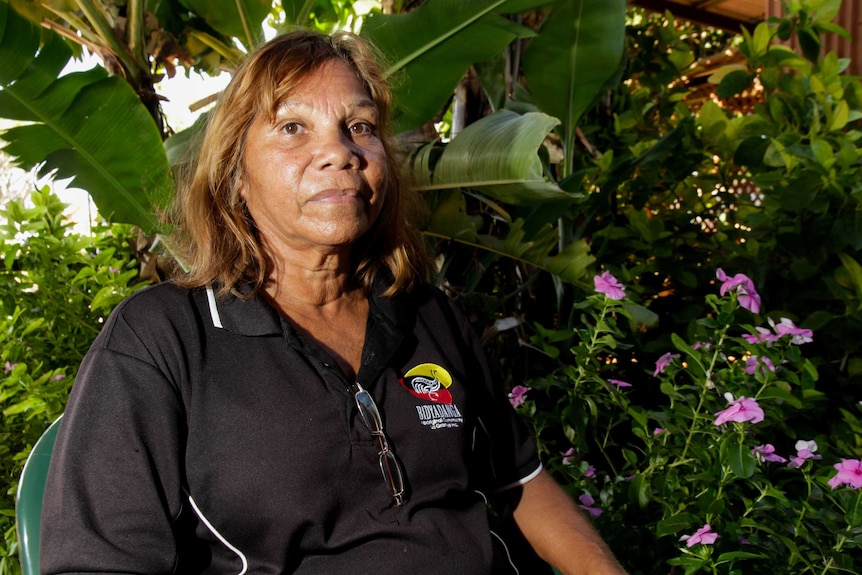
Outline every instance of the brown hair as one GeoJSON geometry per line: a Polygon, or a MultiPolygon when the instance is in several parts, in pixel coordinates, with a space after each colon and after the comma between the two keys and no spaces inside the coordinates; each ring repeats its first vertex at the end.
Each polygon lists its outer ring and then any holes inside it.
{"type": "Polygon", "coordinates": [[[297,30],[277,37],[260,46],[239,67],[218,102],[209,120],[197,160],[189,169],[188,178],[179,185],[172,216],[174,232],[170,240],[171,249],[187,271],[176,280],[186,287],[217,286],[222,293],[236,290],[238,284],[250,284],[252,295],[262,289],[270,279],[272,264],[240,194],[246,137],[254,118],[259,114],[274,114],[280,103],[311,74],[327,62],[338,58],[350,65],[364,84],[379,113],[379,130],[386,154],[387,174],[381,211],[374,225],[356,244],[354,280],[368,290],[378,273],[386,266],[395,280],[386,292],[387,296],[410,290],[424,277],[428,263],[421,236],[411,221],[421,212],[421,200],[416,192],[406,191],[393,140],[389,115],[391,96],[375,52],[362,40],[353,34],[339,32],[329,36],[306,30],[297,30]]]}

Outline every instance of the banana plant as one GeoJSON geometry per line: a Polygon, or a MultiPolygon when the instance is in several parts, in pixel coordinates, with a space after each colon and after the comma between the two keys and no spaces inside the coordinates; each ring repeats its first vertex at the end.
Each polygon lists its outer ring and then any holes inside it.
{"type": "Polygon", "coordinates": [[[60,36],[49,30],[45,31],[19,15],[3,0],[0,5],[0,110],[5,118],[24,123],[4,132],[1,137],[8,143],[4,148],[25,170],[41,165],[40,176],[54,171],[57,178],[71,178],[73,185],[88,190],[107,219],[135,224],[146,230],[154,230],[157,226],[156,211],[167,204],[172,192],[169,170],[158,128],[130,85],[117,76],[109,76],[102,67],[57,77],[72,55],[70,48],[60,36]]]}
{"type": "Polygon", "coordinates": [[[441,111],[468,67],[475,63],[491,59],[501,53],[505,47],[518,38],[528,38],[536,34],[502,15],[525,10],[554,0],[430,0],[407,14],[371,14],[362,26],[361,35],[371,41],[390,61],[385,74],[393,80],[396,105],[394,123],[396,131],[409,131],[430,120],[441,111]]]}
{"type": "Polygon", "coordinates": [[[551,257],[557,246],[556,232],[547,220],[541,221],[534,215],[529,223],[522,217],[513,217],[507,206],[532,206],[538,204],[555,204],[561,207],[569,205],[580,196],[563,191],[545,175],[539,150],[548,134],[559,123],[556,119],[538,112],[521,115],[511,111],[505,110],[486,117],[470,125],[447,145],[432,143],[425,145],[411,156],[411,166],[415,175],[417,189],[427,195],[433,211],[424,231],[429,236],[453,241],[526,263],[559,276],[567,282],[578,282],[593,260],[586,245],[581,242],[551,257]],[[507,229],[504,235],[479,234],[479,225],[467,214],[467,194],[486,206],[507,229]]]}
{"type": "Polygon", "coordinates": [[[620,69],[624,53],[626,0],[605,0],[601,3],[590,0],[566,0],[554,6],[546,18],[537,38],[530,42],[523,55],[523,71],[527,86],[537,107],[560,120],[558,131],[563,145],[564,155],[562,167],[564,176],[570,174],[573,162],[574,144],[578,122],[583,114],[598,98],[620,69]]]}

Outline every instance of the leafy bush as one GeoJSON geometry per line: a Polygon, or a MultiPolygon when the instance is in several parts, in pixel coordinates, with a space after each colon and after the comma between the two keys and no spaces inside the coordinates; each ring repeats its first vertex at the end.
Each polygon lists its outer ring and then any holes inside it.
{"type": "Polygon", "coordinates": [[[858,220],[862,148],[858,121],[862,116],[862,87],[858,78],[842,73],[849,63],[811,43],[801,56],[782,43],[793,36],[815,38],[825,31],[847,34],[830,23],[839,2],[801,2],[779,19],[762,23],[730,46],[740,56],[710,77],[715,94],[679,79],[698,75],[678,53],[686,49],[692,33],[655,17],[629,27],[630,47],[644,53],[631,58],[626,78],[608,98],[609,106],[595,108],[584,129],[599,157],[583,155],[579,173],[583,188],[591,192],[581,206],[583,232],[599,265],[618,272],[645,305],[664,318],[661,326],[631,343],[647,355],[670,344],[670,333],[690,330],[689,324],[709,310],[703,303],[711,276],[718,267],[742,271],[757,282],[767,306],[819,333],[808,352],[828,382],[833,410],[858,394],[862,363],[860,357],[862,269],[859,264],[862,235],[858,220]]]}
{"type": "MultiPolygon", "coordinates": [[[[854,565],[862,564],[862,490],[862,450],[842,451],[853,443],[824,435],[810,436],[796,423],[799,415],[825,399],[816,387],[819,372],[801,351],[815,336],[788,319],[761,317],[761,301],[752,281],[741,273],[731,277],[718,269],[719,293],[706,295],[707,313],[686,338],[673,334],[673,348],[656,358],[655,366],[631,365],[625,354],[632,324],[624,286],[607,272],[595,278],[596,292],[576,306],[581,315],[569,364],[513,390],[510,399],[533,425],[545,461],[596,521],[598,527],[632,573],[667,573],[667,564],[683,567],[685,573],[856,573],[854,565]],[[644,372],[647,380],[633,385],[622,378],[636,371],[644,372]]],[[[533,338],[533,345],[550,350],[563,335],[545,331],[533,338]]],[[[858,429],[859,404],[844,415],[858,429]]]]}
{"type": "Polygon", "coordinates": [[[11,201],[0,212],[0,318],[0,415],[0,529],[6,538],[0,549],[0,575],[19,573],[14,524],[14,501],[18,477],[31,447],[48,425],[62,412],[79,363],[98,332],[102,321],[117,303],[144,285],[139,282],[133,248],[122,239],[130,236],[130,225],[97,226],[88,237],[74,232],[64,212],[66,206],[48,188],[32,193],[32,208],[19,201],[11,201]]]}

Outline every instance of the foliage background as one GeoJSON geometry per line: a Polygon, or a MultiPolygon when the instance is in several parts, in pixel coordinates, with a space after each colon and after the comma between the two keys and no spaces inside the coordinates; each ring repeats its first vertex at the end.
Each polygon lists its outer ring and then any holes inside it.
{"type": "MultiPolygon", "coordinates": [[[[73,183],[89,190],[107,221],[137,226],[146,236],[142,242],[124,226],[84,239],[69,234],[55,200],[39,191],[32,209],[10,203],[4,246],[3,357],[11,366],[0,381],[4,413],[3,467],[7,547],[0,572],[15,573],[12,492],[25,454],[38,433],[59,410],[78,361],[109,308],[138,283],[133,258],[152,266],[153,258],[137,246],[158,244],[158,213],[173,193],[170,166],[182,162],[192,131],[174,133],[159,107],[156,81],[178,72],[232,70],[244,52],[262,39],[264,20],[277,28],[296,24],[357,30],[382,48],[397,93],[396,121],[419,187],[432,209],[424,231],[439,263],[436,281],[472,316],[504,387],[542,379],[577,364],[578,335],[594,272],[610,270],[629,287],[625,321],[632,329],[605,375],[633,383],[632,401],[652,410],[669,409],[650,378],[655,360],[683,340],[693,343],[715,287],[715,269],[751,276],[764,299],[763,319],[787,317],[818,334],[805,353],[819,373],[821,392],[790,416],[794,434],[820,440],[824,457],[858,457],[862,451],[858,421],[862,293],[858,119],[862,116],[859,81],[841,73],[846,63],[819,48],[820,36],[844,32],[831,24],[840,0],[787,1],[784,17],[736,36],[632,9],[621,0],[436,0],[360,5],[349,0],[293,2],[169,0],[63,1],[0,0],[0,116],[19,123],[2,134],[6,151],[23,167],[75,178],[73,183]],[[712,77],[714,99],[684,80],[703,60],[727,50],[741,56],[712,77]],[[81,45],[103,57],[104,66],[59,78],[60,70],[81,45]],[[758,92],[758,104],[745,115],[733,110],[742,93],[758,92]],[[803,54],[795,54],[780,43],[792,37],[805,38],[803,54]]],[[[548,446],[575,430],[601,436],[607,431],[567,421],[558,404],[541,407],[555,423],[548,446]]],[[[676,555],[678,546],[646,544],[657,566],[676,555]]],[[[590,457],[590,445],[583,436],[581,457],[590,457]]],[[[574,399],[589,405],[589,394],[574,399]]]]}

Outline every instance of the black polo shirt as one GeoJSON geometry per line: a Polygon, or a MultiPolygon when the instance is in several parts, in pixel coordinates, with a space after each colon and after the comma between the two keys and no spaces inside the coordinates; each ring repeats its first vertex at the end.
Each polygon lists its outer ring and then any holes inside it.
{"type": "Polygon", "coordinates": [[[71,394],[52,461],[43,514],[42,561],[43,573],[121,573],[474,574],[491,572],[492,543],[482,494],[527,482],[540,468],[534,445],[503,394],[494,389],[477,338],[462,315],[439,291],[427,286],[400,298],[372,297],[359,380],[379,404],[389,442],[402,463],[408,487],[407,503],[397,508],[378,466],[379,444],[359,418],[348,379],[321,347],[299,335],[264,299],[217,298],[212,290],[187,290],[165,282],[133,295],[115,310],[85,358],[71,394]]]}

